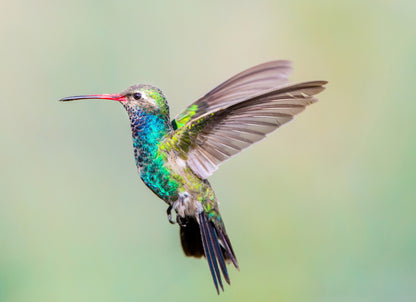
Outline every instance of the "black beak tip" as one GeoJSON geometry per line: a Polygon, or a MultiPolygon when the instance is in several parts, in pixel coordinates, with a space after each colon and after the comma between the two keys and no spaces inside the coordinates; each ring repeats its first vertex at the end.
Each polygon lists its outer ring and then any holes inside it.
{"type": "Polygon", "coordinates": [[[57,101],[61,102],[73,101],[74,100],[70,97],[65,97],[67,98],[62,98],[57,101]]]}

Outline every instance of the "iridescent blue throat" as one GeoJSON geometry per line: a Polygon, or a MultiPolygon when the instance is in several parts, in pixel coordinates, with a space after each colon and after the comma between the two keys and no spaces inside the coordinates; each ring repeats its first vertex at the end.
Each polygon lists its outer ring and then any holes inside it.
{"type": "Polygon", "coordinates": [[[166,201],[176,199],[178,184],[172,177],[172,172],[165,167],[165,163],[166,159],[158,152],[158,146],[162,138],[173,129],[167,118],[147,113],[139,109],[126,108],[128,112],[131,123],[133,141],[134,153],[137,168],[144,183],[161,198],[166,201]]]}

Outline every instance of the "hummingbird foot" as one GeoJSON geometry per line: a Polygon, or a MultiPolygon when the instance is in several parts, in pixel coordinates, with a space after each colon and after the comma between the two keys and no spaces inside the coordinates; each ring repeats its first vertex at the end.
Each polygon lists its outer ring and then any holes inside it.
{"type": "Polygon", "coordinates": [[[170,206],[167,209],[167,214],[168,220],[171,224],[175,224],[176,223],[172,218],[171,212],[173,208],[172,205],[168,205],[170,206]]]}
{"type": "Polygon", "coordinates": [[[181,227],[186,227],[188,222],[186,218],[179,216],[176,212],[176,221],[173,219],[172,214],[173,207],[174,206],[170,205],[169,206],[167,209],[167,213],[168,221],[172,224],[178,223],[181,227]]]}

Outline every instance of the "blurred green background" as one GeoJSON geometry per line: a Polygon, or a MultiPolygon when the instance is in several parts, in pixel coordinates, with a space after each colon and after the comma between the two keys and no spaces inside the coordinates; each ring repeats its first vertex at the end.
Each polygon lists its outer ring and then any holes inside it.
{"type": "Polygon", "coordinates": [[[2,2],[0,12],[0,96],[1,153],[0,248],[0,302],[41,301],[263,301],[416,301],[416,201],[415,174],[416,94],[416,5],[411,1],[147,1],[40,1],[2,2]],[[128,119],[122,107],[111,101],[56,102],[63,96],[92,93],[116,93],[135,83],[150,83],[162,88],[170,101],[172,116],[228,77],[253,65],[275,59],[290,59],[295,63],[291,81],[329,80],[328,90],[319,95],[320,102],[310,107],[292,123],[227,163],[210,179],[221,202],[221,209],[241,267],[240,273],[230,267],[232,284],[218,298],[213,287],[206,262],[184,257],[180,245],[177,226],[172,227],[165,216],[166,205],[155,197],[139,180],[134,164],[128,119]]]}

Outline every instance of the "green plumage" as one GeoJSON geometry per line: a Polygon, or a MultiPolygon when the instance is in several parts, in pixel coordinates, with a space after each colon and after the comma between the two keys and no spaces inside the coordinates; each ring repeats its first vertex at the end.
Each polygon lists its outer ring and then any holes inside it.
{"type": "Polygon", "coordinates": [[[168,204],[168,217],[172,223],[171,210],[175,211],[180,230],[180,236],[183,249],[187,256],[206,257],[217,292],[223,288],[222,278],[230,284],[226,263],[232,262],[238,268],[236,257],[226,232],[224,224],[219,212],[217,199],[213,190],[207,179],[221,164],[251,145],[261,140],[268,134],[289,121],[307,106],[317,101],[313,96],[323,90],[325,81],[315,81],[296,84],[287,84],[287,76],[291,70],[289,61],[273,61],[253,67],[229,79],[193,103],[174,119],[170,120],[168,103],[162,91],[150,85],[134,85],[119,94],[80,96],[65,98],[61,101],[92,98],[118,100],[127,111],[130,120],[133,140],[134,154],[138,171],[143,182],[160,198],[168,204]]]}

